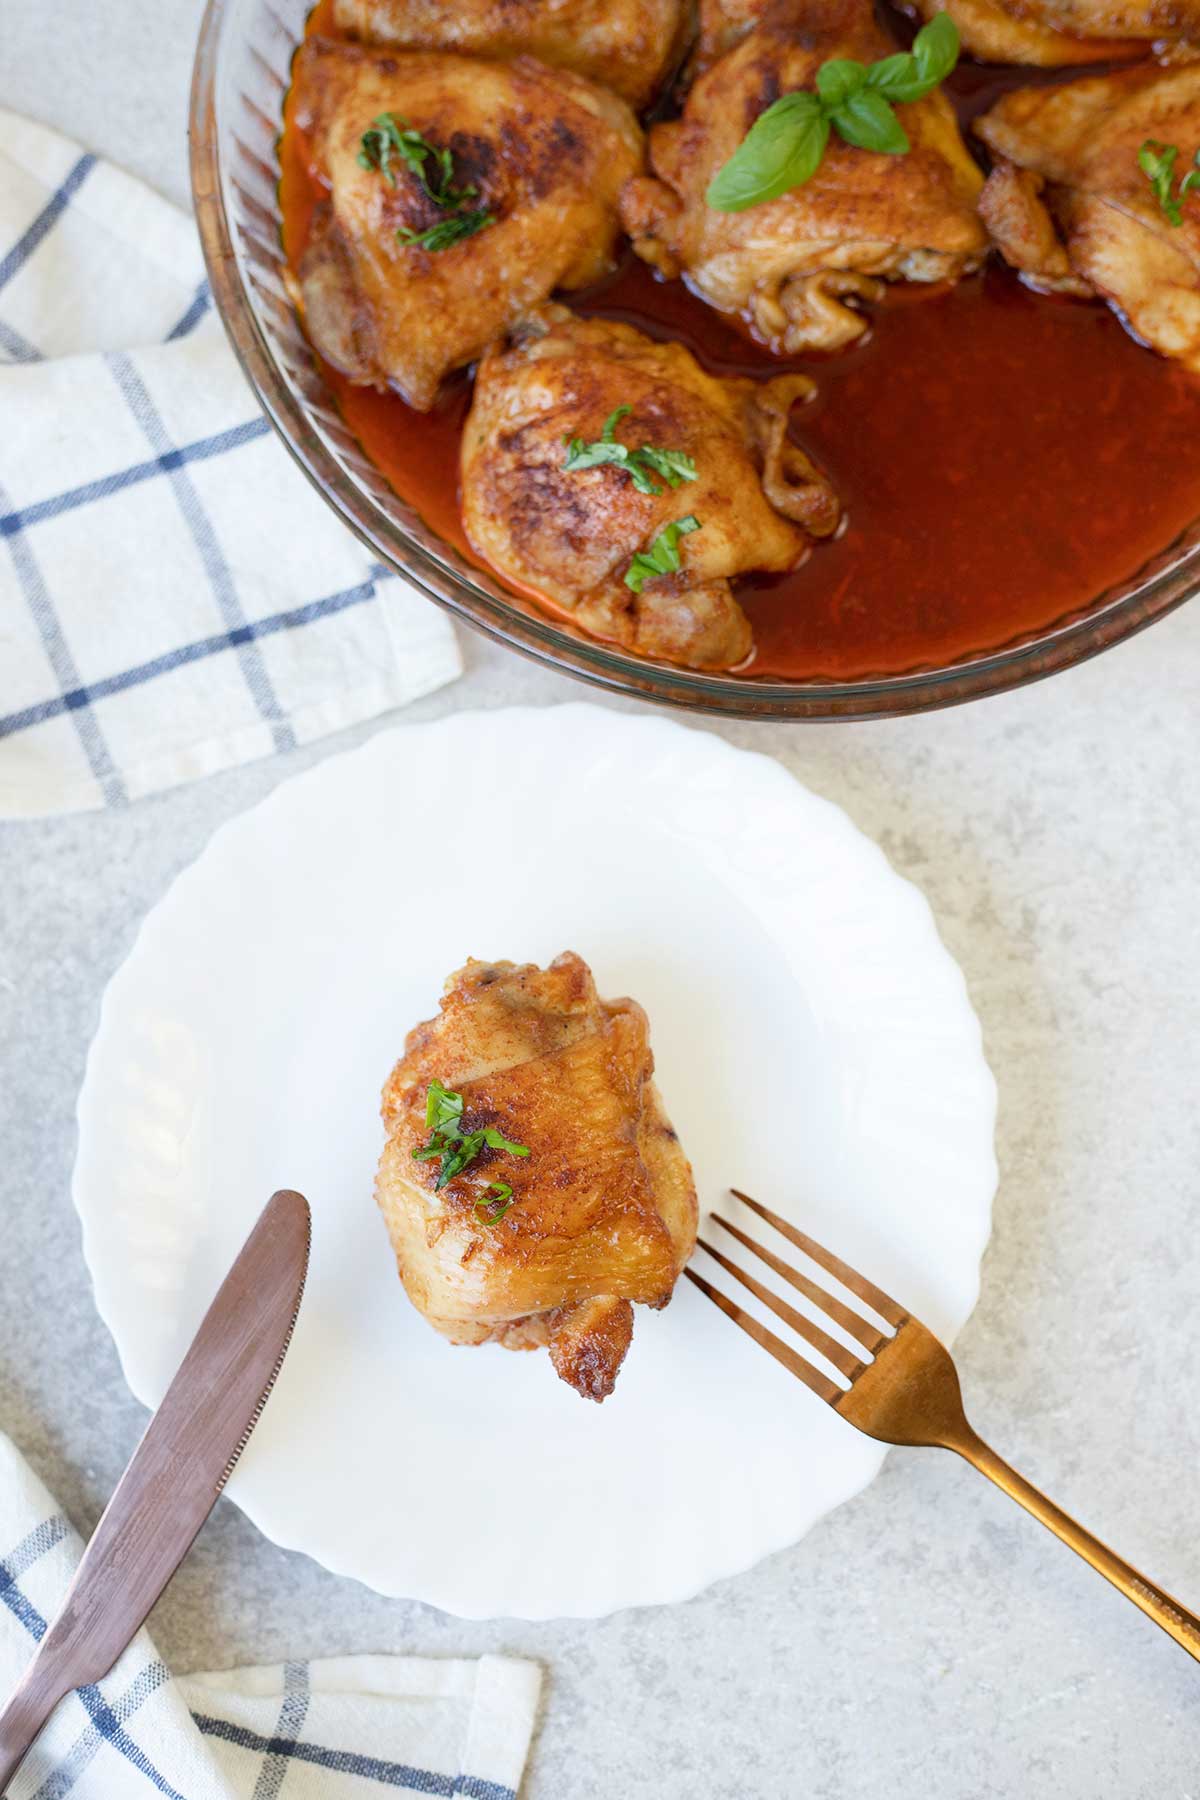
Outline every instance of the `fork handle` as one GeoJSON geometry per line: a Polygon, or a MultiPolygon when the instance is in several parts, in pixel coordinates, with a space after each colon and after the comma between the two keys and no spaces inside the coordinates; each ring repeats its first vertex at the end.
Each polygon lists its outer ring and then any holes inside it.
{"type": "Polygon", "coordinates": [[[949,1445],[1104,1576],[1195,1659],[1200,1661],[1200,1619],[1138,1571],[1032,1485],[971,1431],[966,1437],[949,1445]]]}

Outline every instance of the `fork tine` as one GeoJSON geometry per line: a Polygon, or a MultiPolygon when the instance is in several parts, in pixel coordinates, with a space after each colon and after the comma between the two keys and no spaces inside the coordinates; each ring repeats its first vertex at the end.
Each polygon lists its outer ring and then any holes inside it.
{"type": "Polygon", "coordinates": [[[762,1347],[820,1398],[831,1405],[841,1398],[844,1390],[820,1372],[735,1302],[714,1288],[688,1265],[683,1271],[692,1283],[762,1347]]]}
{"type": "Polygon", "coordinates": [[[731,1188],[733,1195],[819,1265],[823,1267],[852,1292],[869,1305],[897,1329],[910,1315],[880,1289],[847,1265],[843,1260],[825,1249],[806,1234],[763,1205],[736,1188],[731,1188]]]}
{"type": "Polygon", "coordinates": [[[852,1352],[766,1287],[701,1236],[697,1241],[701,1248],[781,1319],[852,1381],[861,1373],[865,1365],[852,1352]]]}
{"type": "Polygon", "coordinates": [[[713,1221],[753,1253],[851,1335],[867,1354],[873,1356],[890,1338],[890,1333],[867,1321],[812,1280],[793,1268],[774,1253],[722,1216],[714,1212],[713,1221]]]}

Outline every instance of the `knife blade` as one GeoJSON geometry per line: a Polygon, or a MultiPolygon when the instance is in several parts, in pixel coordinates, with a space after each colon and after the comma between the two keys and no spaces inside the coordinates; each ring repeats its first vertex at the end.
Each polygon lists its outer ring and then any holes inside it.
{"type": "Polygon", "coordinates": [[[42,1637],[31,1664],[0,1716],[0,1794],[59,1701],[73,1689],[101,1680],[135,1636],[205,1522],[251,1434],[282,1366],[299,1310],[308,1264],[312,1222],[306,1199],[292,1190],[274,1193],[218,1291],[180,1367],[133,1454],[87,1546],[59,1610],[42,1637]]]}

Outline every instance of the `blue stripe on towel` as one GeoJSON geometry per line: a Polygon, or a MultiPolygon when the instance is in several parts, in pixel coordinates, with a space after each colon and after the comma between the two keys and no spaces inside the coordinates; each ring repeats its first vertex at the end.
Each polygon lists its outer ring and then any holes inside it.
{"type": "Polygon", "coordinates": [[[0,349],[11,362],[27,364],[43,360],[41,353],[32,343],[21,335],[12,325],[0,319],[0,349]]]}
{"type": "Polygon", "coordinates": [[[22,268],[53,226],[96,163],[96,156],[86,152],[78,160],[53,195],[22,236],[0,261],[0,288],[4,287],[22,268]]]}
{"type": "Polygon", "coordinates": [[[24,508],[0,513],[0,537],[11,536],[23,529],[118,492],[128,487],[182,467],[188,463],[217,456],[266,435],[270,429],[268,421],[260,417],[138,463],[24,508]]]}
{"type": "Polygon", "coordinates": [[[92,705],[95,701],[140,685],[174,669],[270,635],[306,625],[372,599],[376,593],[375,576],[386,572],[377,566],[372,579],[338,593],[249,623],[233,631],[219,634],[180,647],[143,664],[29,706],[0,719],[0,739],[71,710],[92,705]]]}
{"type": "Polygon", "coordinates": [[[265,1757],[251,1800],[276,1800],[287,1772],[290,1755],[297,1743],[307,1715],[310,1696],[309,1672],[306,1663],[291,1662],[284,1664],[284,1694],[274,1743],[288,1747],[273,1750],[265,1757]]]}
{"type": "Polygon", "coordinates": [[[516,1800],[515,1791],[505,1785],[472,1777],[450,1777],[404,1764],[392,1763],[346,1751],[328,1749],[317,1745],[278,1738],[268,1739],[250,1730],[209,1715],[194,1713],[195,1722],[202,1733],[261,1755],[289,1757],[337,1773],[352,1775],[372,1780],[381,1785],[451,1800],[456,1796],[467,1796],[471,1800],[516,1800]]]}
{"type": "MultiPolygon", "coordinates": [[[[43,649],[63,692],[82,688],[81,677],[68,646],[40,569],[24,536],[18,532],[9,538],[9,547],[17,577],[42,642],[43,649]]],[[[96,717],[90,709],[73,709],[75,728],[92,772],[109,806],[121,805],[128,799],[125,786],[113,762],[96,717]]],[[[5,504],[5,492],[0,488],[0,506],[5,504]]]]}
{"type": "Polygon", "coordinates": [[[152,1694],[170,1680],[170,1671],[157,1659],[142,1670],[113,1707],[96,1686],[90,1686],[77,1690],[79,1700],[88,1714],[91,1723],[33,1796],[31,1800],[64,1800],[104,1743],[108,1743],[129,1761],[166,1800],[190,1800],[171,1785],[124,1728],[126,1722],[152,1694]]]}
{"type": "MultiPolygon", "coordinates": [[[[244,629],[248,624],[230,569],[223,555],[215,529],[186,470],[181,465],[172,467],[167,473],[178,504],[203,563],[215,601],[228,632],[244,629]]],[[[168,455],[175,448],[139,374],[126,353],[113,353],[106,358],[119,388],[157,456],[168,455]]],[[[294,732],[283,714],[261,654],[252,640],[239,644],[239,661],[248,688],[261,715],[270,725],[275,749],[282,752],[296,747],[294,732]]]]}
{"type": "MultiPolygon", "coordinates": [[[[166,1666],[158,1660],[144,1668],[113,1708],[94,1683],[75,1690],[92,1723],[34,1796],[32,1800],[62,1800],[104,1741],[110,1743],[136,1767],[167,1800],[189,1800],[172,1787],[124,1729],[124,1723],[170,1676],[166,1666]]],[[[20,1622],[35,1642],[40,1642],[47,1629],[47,1621],[21,1591],[18,1577],[66,1537],[67,1525],[59,1514],[37,1526],[0,1565],[0,1601],[20,1622]]]]}
{"type": "Polygon", "coordinates": [[[211,292],[207,279],[201,281],[192,300],[183,315],[167,335],[166,341],[174,341],[188,335],[205,315],[211,304],[211,292]]]}

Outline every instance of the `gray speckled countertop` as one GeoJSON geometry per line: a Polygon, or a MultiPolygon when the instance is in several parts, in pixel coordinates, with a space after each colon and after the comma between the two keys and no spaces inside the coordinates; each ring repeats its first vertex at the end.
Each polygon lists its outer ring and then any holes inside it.
{"type": "MultiPolygon", "coordinates": [[[[1097,661],[1041,687],[926,719],[852,727],[719,727],[732,741],[774,754],[800,778],[841,805],[928,894],[947,942],[965,969],[999,1084],[1001,1184],[979,1308],[960,1339],[960,1365],[978,1426],[1034,1478],[1182,1597],[1200,1604],[1200,1130],[1196,1101],[1200,1038],[1200,611],[1194,605],[1097,661]]],[[[547,1699],[525,1789],[530,1800],[720,1796],[849,1800],[883,1791],[902,1799],[1196,1800],[1200,1793],[1200,1670],[1155,1628],[969,1469],[936,1452],[893,1452],[878,1482],[793,1549],[681,1606],[582,1623],[468,1623],[376,1596],[268,1543],[229,1503],[221,1504],[151,1622],[163,1652],[178,1669],[358,1650],[528,1653],[547,1666],[547,1699]]],[[[319,745],[110,814],[7,827],[0,836],[1,1426],[12,1434],[85,1530],[94,1520],[144,1422],[92,1306],[69,1192],[74,1102],[103,984],[128,950],[137,922],[223,819],[325,752],[319,745]]],[[[185,102],[200,0],[5,1],[0,12],[0,101],[64,128],[183,201],[186,191],[185,102]]],[[[580,689],[471,638],[466,679],[410,713],[578,698],[580,689]]]]}

